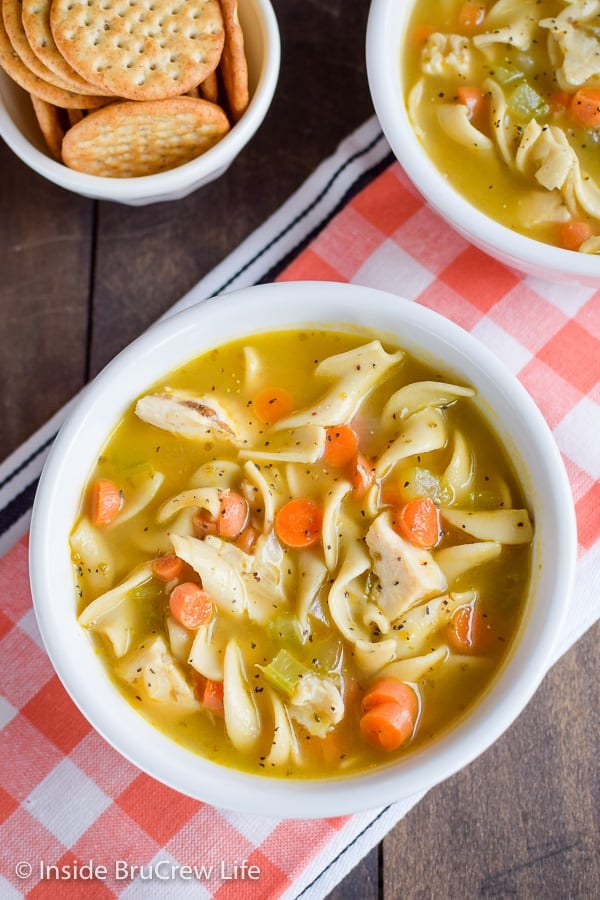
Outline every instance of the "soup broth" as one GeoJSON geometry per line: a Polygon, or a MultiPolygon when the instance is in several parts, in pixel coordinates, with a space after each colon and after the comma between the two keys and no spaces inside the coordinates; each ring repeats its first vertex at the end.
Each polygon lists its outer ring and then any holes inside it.
{"type": "Polygon", "coordinates": [[[378,766],[429,742],[456,722],[487,690],[509,648],[522,614],[529,579],[532,524],[520,484],[499,439],[475,406],[474,391],[371,335],[325,330],[290,330],[234,341],[182,366],[133,403],[111,434],[89,479],[70,541],[82,625],[93,634],[110,675],[131,704],[161,731],[186,747],[225,766],[280,777],[330,777],[378,766]]]}
{"type": "Polygon", "coordinates": [[[410,118],[429,156],[452,185],[478,208],[507,227],[544,242],[589,253],[600,251],[600,3],[565,3],[560,0],[499,0],[493,3],[468,0],[420,0],[415,4],[403,44],[403,72],[410,118]]]}

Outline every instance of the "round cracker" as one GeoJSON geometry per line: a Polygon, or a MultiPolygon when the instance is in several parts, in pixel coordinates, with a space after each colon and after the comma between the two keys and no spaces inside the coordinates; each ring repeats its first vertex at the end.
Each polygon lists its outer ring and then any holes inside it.
{"type": "Polygon", "coordinates": [[[21,7],[21,0],[2,0],[2,15],[7,35],[16,53],[28,69],[39,78],[63,90],[72,90],[71,86],[53,73],[38,58],[33,51],[27,39],[22,22],[21,7]]]}
{"type": "Polygon", "coordinates": [[[219,98],[217,71],[211,73],[202,83],[197,86],[200,93],[200,96],[209,101],[214,103],[218,103],[219,98]]]}
{"type": "Polygon", "coordinates": [[[237,0],[221,0],[224,21],[225,37],[224,46],[220,64],[220,68],[230,113],[234,122],[239,120],[247,108],[249,101],[248,74],[243,32],[239,21],[237,0]]]}
{"type": "Polygon", "coordinates": [[[197,157],[218,142],[227,132],[230,126],[226,115],[220,107],[201,99],[183,96],[163,100],[139,102],[131,101],[116,102],[90,114],[66,133],[62,146],[62,154],[65,164],[78,171],[98,176],[120,178],[150,175],[177,167],[197,157]]]}
{"type": "Polygon", "coordinates": [[[181,95],[205,79],[217,66],[222,52],[224,40],[223,18],[218,0],[53,0],[51,11],[51,26],[55,41],[62,55],[80,75],[103,91],[134,100],[153,100],[181,95]]]}
{"type": "Polygon", "coordinates": [[[90,109],[103,105],[106,101],[105,97],[89,95],[81,95],[61,89],[34,74],[23,62],[14,49],[10,41],[4,25],[3,17],[0,15],[0,65],[13,81],[30,94],[34,94],[50,103],[63,108],[90,109]]]}
{"type": "Polygon", "coordinates": [[[62,162],[61,148],[66,129],[61,119],[61,113],[63,116],[65,111],[31,94],[31,100],[38,124],[51,156],[58,162],[62,162]]]}
{"type": "Polygon", "coordinates": [[[69,109],[66,111],[69,125],[69,127],[76,124],[83,119],[86,114],[86,110],[74,109],[69,109]]]}
{"type": "Polygon", "coordinates": [[[50,25],[50,14],[51,0],[22,0],[22,7],[21,11],[23,28],[28,42],[35,56],[52,72],[68,85],[69,89],[84,94],[98,94],[98,89],[80,76],[66,61],[59,52],[53,37],[50,25]]]}

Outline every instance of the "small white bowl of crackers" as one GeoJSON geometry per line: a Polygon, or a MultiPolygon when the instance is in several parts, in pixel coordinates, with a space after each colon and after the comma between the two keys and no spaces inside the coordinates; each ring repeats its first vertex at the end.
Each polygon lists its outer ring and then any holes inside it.
{"type": "Polygon", "coordinates": [[[88,197],[135,205],[178,199],[222,175],[258,129],[270,106],[279,75],[280,41],[276,18],[269,0],[0,0],[0,136],[31,169],[62,187],[88,197]]]}

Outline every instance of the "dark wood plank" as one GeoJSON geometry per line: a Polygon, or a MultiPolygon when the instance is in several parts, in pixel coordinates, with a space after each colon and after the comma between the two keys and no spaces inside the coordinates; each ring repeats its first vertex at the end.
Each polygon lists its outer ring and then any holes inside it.
{"type": "Polygon", "coordinates": [[[376,900],[380,897],[381,847],[375,847],[353,869],[328,895],[328,900],[376,900]]]}
{"type": "Polygon", "coordinates": [[[555,665],[522,715],[496,744],[464,770],[429,792],[384,841],[384,898],[410,900],[429,898],[591,898],[597,895],[600,878],[599,836],[600,784],[598,776],[599,725],[598,680],[600,626],[596,625],[555,665]]]}
{"type": "Polygon", "coordinates": [[[59,189],[25,167],[4,144],[0,142],[0,382],[3,386],[2,423],[0,430],[0,460],[4,458],[67,401],[85,382],[86,370],[88,305],[92,238],[92,202],[59,189]]]}

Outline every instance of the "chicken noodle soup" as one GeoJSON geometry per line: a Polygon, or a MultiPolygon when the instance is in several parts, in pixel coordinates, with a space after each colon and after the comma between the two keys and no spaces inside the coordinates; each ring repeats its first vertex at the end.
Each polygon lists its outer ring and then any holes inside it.
{"type": "Polygon", "coordinates": [[[528,586],[532,524],[518,480],[498,439],[476,408],[473,390],[370,335],[327,330],[290,330],[234,341],[182,366],[137,400],[112,433],[92,473],[70,541],[80,603],[78,620],[94,635],[111,676],[134,707],[177,742],[224,765],[275,776],[322,777],[364,770],[426,743],[453,724],[486,690],[508,649],[519,622],[528,586]]]}
{"type": "Polygon", "coordinates": [[[510,228],[548,243],[587,253],[600,253],[600,0],[416,0],[404,43],[403,63],[409,114],[416,132],[435,164],[457,190],[485,213],[510,228]]]}

